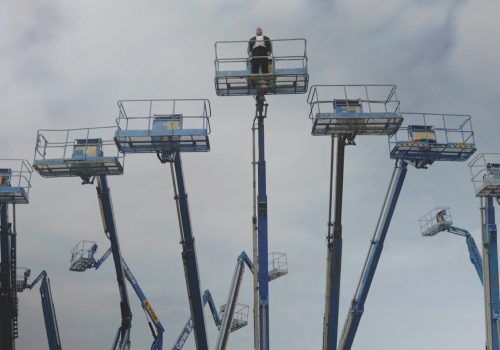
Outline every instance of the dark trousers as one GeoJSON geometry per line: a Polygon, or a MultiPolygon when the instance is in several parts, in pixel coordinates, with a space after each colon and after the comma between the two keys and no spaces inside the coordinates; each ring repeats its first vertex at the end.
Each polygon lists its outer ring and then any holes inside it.
{"type": "Polygon", "coordinates": [[[268,73],[268,68],[267,47],[257,46],[252,49],[252,56],[257,58],[253,58],[251,59],[252,67],[252,74],[258,74],[259,72],[259,68],[261,68],[263,74],[264,73],[268,73]],[[264,57],[255,57],[257,56],[266,56],[264,57]]]}

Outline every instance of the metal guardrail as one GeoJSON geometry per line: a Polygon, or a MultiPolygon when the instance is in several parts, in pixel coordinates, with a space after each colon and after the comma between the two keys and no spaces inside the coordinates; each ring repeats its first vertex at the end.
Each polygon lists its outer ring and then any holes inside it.
{"type": "Polygon", "coordinates": [[[31,177],[34,170],[28,161],[23,159],[0,159],[0,203],[27,204],[29,201],[29,193],[31,186],[31,177]]]}
{"type": "MultiPolygon", "coordinates": [[[[245,71],[250,74],[248,62],[250,58],[247,52],[248,40],[244,41],[219,41],[214,44],[215,50],[215,72],[216,76],[221,75],[225,75],[229,72],[245,71]]],[[[273,62],[273,70],[288,69],[298,69],[307,70],[307,41],[303,38],[296,38],[292,39],[278,39],[270,40],[273,48],[271,58],[273,62]]]]}
{"type": "MultiPolygon", "coordinates": [[[[207,134],[211,133],[210,124],[211,110],[210,101],[207,99],[138,99],[136,100],[121,100],[117,102],[118,106],[119,114],[116,122],[119,130],[127,131],[130,130],[139,130],[152,131],[154,126],[154,120],[159,117],[166,116],[182,116],[182,129],[191,130],[203,130],[207,134]]],[[[176,132],[173,128],[171,132],[176,132]]]]}
{"type": "Polygon", "coordinates": [[[119,115],[116,121],[118,126],[114,139],[119,150],[123,153],[155,153],[164,155],[179,152],[206,152],[210,150],[209,138],[211,110],[210,101],[206,99],[153,99],[149,100],[122,100],[118,102],[119,115]]]}
{"type": "Polygon", "coordinates": [[[470,161],[469,166],[471,174],[471,178],[476,192],[476,196],[481,197],[500,197],[500,153],[480,153],[470,161]]]}
{"type": "Polygon", "coordinates": [[[271,56],[257,56],[253,57],[247,54],[248,41],[219,41],[215,43],[215,76],[214,80],[217,96],[235,96],[265,94],[298,94],[307,92],[309,78],[307,64],[306,40],[302,38],[296,39],[282,39],[270,40],[273,48],[271,56]],[[251,69],[252,59],[258,59],[264,57],[268,59],[268,73],[261,72],[253,74],[251,69]]]}
{"type": "Polygon", "coordinates": [[[450,207],[441,206],[433,209],[417,220],[419,224],[421,233],[424,236],[431,236],[441,231],[443,227],[447,227],[453,225],[450,207]]]}
{"type": "Polygon", "coordinates": [[[317,135],[391,135],[397,131],[403,120],[399,109],[400,103],[396,93],[396,85],[376,85],[372,84],[362,85],[314,85],[310,88],[307,100],[310,106],[309,117],[313,123],[312,134],[317,135]]]}
{"type": "Polygon", "coordinates": [[[118,175],[123,173],[124,161],[124,155],[119,152],[112,137],[115,126],[68,129],[41,129],[37,133],[35,152],[33,167],[41,176],[46,177],[87,176],[110,175],[118,175]]]}
{"type": "Polygon", "coordinates": [[[335,101],[346,101],[348,108],[350,100],[354,104],[355,101],[360,108],[354,112],[367,114],[386,113],[399,113],[400,102],[397,96],[396,89],[396,85],[368,84],[356,84],[352,85],[314,85],[310,88],[307,99],[310,106],[309,118],[312,119],[316,118],[318,114],[331,113],[330,114],[348,112],[348,109],[335,109],[335,101]]]}
{"type": "Polygon", "coordinates": [[[391,156],[394,159],[402,159],[412,161],[425,161],[428,165],[434,161],[463,161],[468,159],[476,150],[473,130],[470,115],[446,114],[424,113],[408,113],[402,112],[404,120],[397,133],[390,135],[388,139],[391,156]]]}

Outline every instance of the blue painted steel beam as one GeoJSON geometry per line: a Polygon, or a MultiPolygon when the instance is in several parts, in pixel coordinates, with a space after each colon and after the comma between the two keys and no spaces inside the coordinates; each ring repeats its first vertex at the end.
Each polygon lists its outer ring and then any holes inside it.
{"type": "Polygon", "coordinates": [[[0,203],[0,254],[1,252],[0,266],[0,349],[11,350],[15,349],[15,325],[16,311],[15,313],[16,303],[14,289],[15,280],[12,280],[12,240],[11,225],[8,221],[8,204],[4,203],[0,203]]]}
{"type": "Polygon", "coordinates": [[[211,294],[209,290],[205,290],[205,291],[203,295],[203,304],[205,305],[208,303],[211,312],[214,320],[215,325],[218,327],[221,325],[221,319],[214,301],[211,294]]]}
{"type": "MultiPolygon", "coordinates": [[[[221,327],[222,321],[219,314],[216,306],[211,294],[209,290],[205,290],[203,297],[203,303],[204,305],[208,304],[212,314],[214,322],[217,328],[221,327]]],[[[183,347],[193,328],[191,318],[190,318],[181,332],[174,345],[171,350],[181,350],[183,347]]],[[[252,262],[246,253],[242,252],[238,258],[238,263],[245,263],[252,272],[254,271],[254,267],[252,262]]]]}
{"type": "Polygon", "coordinates": [[[256,115],[258,123],[258,180],[258,194],[257,198],[258,208],[258,260],[259,304],[259,322],[260,350],[269,350],[269,291],[268,268],[268,219],[267,206],[266,175],[265,148],[264,128],[265,110],[267,107],[264,102],[264,95],[256,96],[256,115]]]}
{"type": "Polygon", "coordinates": [[[40,292],[42,301],[42,306],[47,336],[48,341],[50,350],[62,350],[58,327],[55,310],[52,297],[49,278],[45,277],[42,281],[40,288],[40,292]]]}
{"type": "Polygon", "coordinates": [[[188,338],[192,331],[193,327],[192,318],[189,318],[189,319],[185,325],[174,345],[171,350],[181,350],[185,344],[188,338]]]}
{"type": "Polygon", "coordinates": [[[111,249],[113,257],[120,297],[120,305],[122,321],[113,345],[113,349],[125,349],[131,344],[129,340],[132,316],[125,280],[124,268],[122,262],[120,247],[116,227],[110,191],[108,184],[106,175],[102,175],[97,178],[97,192],[103,220],[104,230],[109,236],[108,237],[111,243],[111,249]]]}
{"type": "Polygon", "coordinates": [[[62,349],[56,316],[49,279],[47,275],[46,271],[42,271],[38,276],[27,288],[32,289],[40,280],[42,281],[39,289],[41,297],[42,310],[43,312],[46,331],[49,348],[49,350],[60,350],[62,349]]]}
{"type": "Polygon", "coordinates": [[[326,288],[325,309],[323,331],[323,350],[335,350],[337,345],[338,329],[339,305],[341,277],[342,247],[342,212],[343,190],[344,163],[345,145],[345,138],[342,136],[337,136],[337,153],[334,157],[335,142],[335,138],[332,137],[331,154],[330,177],[329,216],[328,224],[327,245],[327,275],[326,288]],[[334,219],[332,224],[332,201],[333,189],[335,190],[334,219]],[[335,164],[335,185],[333,180],[334,162],[335,164]]]}
{"type": "Polygon", "coordinates": [[[247,252],[242,252],[238,258],[238,261],[241,261],[245,263],[253,274],[254,271],[254,267],[253,263],[250,258],[246,253],[247,252]]]}
{"type": "Polygon", "coordinates": [[[166,331],[160,321],[135,277],[124,260],[122,260],[125,274],[127,279],[131,285],[135,292],[137,296],[140,300],[143,308],[146,312],[150,318],[154,325],[156,331],[155,333],[152,328],[151,330],[155,339],[151,347],[151,350],[161,350],[163,347],[163,333],[166,331]]]}
{"type": "Polygon", "coordinates": [[[487,338],[486,340],[487,350],[500,350],[498,326],[498,316],[500,312],[499,289],[498,291],[499,281],[497,231],[495,220],[495,213],[492,196],[486,198],[481,198],[482,204],[483,202],[485,207],[481,208],[482,214],[483,264],[484,274],[485,307],[487,338]]]}
{"type": "Polygon", "coordinates": [[[396,163],[389,187],[379,219],[369,250],[358,285],[355,295],[351,303],[350,309],[339,341],[338,349],[347,350],[351,349],[364,309],[364,307],[371,284],[383,249],[383,246],[391,221],[404,181],[407,171],[407,163],[399,159],[396,163]]]}
{"type": "Polygon", "coordinates": [[[242,252],[238,258],[236,266],[234,271],[229,293],[225,306],[225,310],[222,319],[216,346],[216,350],[225,350],[227,346],[229,337],[231,330],[233,319],[242,279],[244,271],[245,264],[253,267],[249,258],[245,252],[242,252]]]}
{"type": "Polygon", "coordinates": [[[466,237],[466,241],[468,248],[470,260],[471,262],[474,266],[481,283],[483,283],[483,267],[480,254],[474,240],[470,234],[466,237]]]}
{"type": "MultiPolygon", "coordinates": [[[[192,331],[193,327],[191,318],[190,317],[177,339],[172,348],[172,350],[181,350],[185,344],[189,336],[192,331]]],[[[211,294],[209,290],[205,290],[203,297],[203,304],[205,305],[208,303],[216,326],[219,327],[221,323],[221,320],[214,302],[211,294]]]]}
{"type": "Polygon", "coordinates": [[[483,282],[483,269],[482,258],[480,253],[471,234],[467,230],[452,226],[447,229],[451,233],[465,237],[467,246],[469,252],[469,256],[470,260],[474,267],[482,284],[483,282]]]}
{"type": "MultiPolygon", "coordinates": [[[[156,332],[151,328],[151,324],[149,324],[153,335],[154,341],[151,346],[151,350],[161,350],[163,347],[163,335],[165,330],[148,300],[146,296],[132,272],[122,257],[122,262],[126,279],[127,279],[134,290],[137,296],[141,302],[143,308],[156,328],[156,332]]],[[[97,260],[95,260],[92,267],[97,270],[107,259],[111,254],[111,247],[103,255],[103,256],[97,260]]]]}
{"type": "Polygon", "coordinates": [[[94,262],[92,267],[93,267],[97,270],[105,261],[111,254],[111,246],[103,255],[99,260],[97,260],[94,262]]]}
{"type": "Polygon", "coordinates": [[[181,154],[176,152],[173,162],[175,173],[178,197],[177,199],[179,210],[179,216],[181,231],[182,257],[184,266],[186,282],[193,325],[197,350],[208,350],[208,342],[206,332],[206,328],[203,310],[203,305],[200,287],[199,274],[196,255],[194,239],[192,231],[187,195],[185,187],[182,167],[181,154]]]}

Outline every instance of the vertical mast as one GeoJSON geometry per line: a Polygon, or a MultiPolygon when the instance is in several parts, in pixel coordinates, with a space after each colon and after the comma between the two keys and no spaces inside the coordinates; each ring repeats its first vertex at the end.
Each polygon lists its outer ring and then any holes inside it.
{"type": "Polygon", "coordinates": [[[336,350],[338,331],[339,302],[341,273],[342,249],[342,211],[343,189],[344,164],[345,144],[345,136],[338,135],[336,138],[337,142],[337,152],[335,156],[334,151],[335,137],[332,135],[331,155],[330,178],[329,212],[327,242],[327,276],[325,306],[325,312],[323,330],[323,350],[336,350]],[[333,205],[332,198],[333,191],[335,191],[334,220],[332,223],[332,213],[333,205]],[[334,178],[334,163],[335,165],[335,181],[334,178]]]}
{"type": "Polygon", "coordinates": [[[256,115],[258,126],[258,214],[258,267],[259,297],[259,321],[260,335],[260,350],[269,350],[269,290],[268,285],[269,281],[268,272],[268,227],[267,204],[266,177],[265,149],[264,126],[264,122],[267,112],[267,106],[264,95],[261,94],[256,96],[256,115]]]}

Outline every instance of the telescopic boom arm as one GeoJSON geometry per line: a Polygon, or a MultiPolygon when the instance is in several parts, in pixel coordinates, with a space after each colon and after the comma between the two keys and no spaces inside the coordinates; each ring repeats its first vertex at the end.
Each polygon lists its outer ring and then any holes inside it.
{"type": "MultiPolygon", "coordinates": [[[[223,335],[223,332],[230,333],[231,331],[231,326],[227,326],[224,328],[224,322],[230,325],[232,324],[233,314],[229,315],[229,312],[224,312],[223,319],[221,319],[219,315],[211,294],[207,289],[203,295],[203,302],[205,306],[208,302],[216,327],[220,330],[219,335],[218,344],[224,337],[226,338],[225,343],[227,343],[228,334],[223,335]]],[[[238,258],[237,266],[231,286],[230,294],[228,299],[232,300],[225,305],[235,304],[230,308],[226,308],[226,311],[232,309],[234,314],[234,307],[237,301],[237,295],[233,293],[239,289],[239,285],[241,281],[241,277],[245,263],[253,273],[253,263],[245,252],[242,252],[238,258]],[[236,285],[236,289],[232,287],[236,285]]],[[[172,350],[181,350],[183,347],[192,330],[192,321],[190,317],[174,345],[172,350]]]]}
{"type": "MultiPolygon", "coordinates": [[[[151,350],[161,350],[163,347],[163,334],[165,330],[139,284],[126,263],[122,257],[122,264],[124,268],[125,276],[134,290],[137,296],[141,302],[141,305],[146,313],[148,317],[148,322],[154,341],[151,347],[151,350]]],[[[93,266],[96,270],[102,265],[111,254],[111,248],[109,248],[103,255],[102,257],[94,262],[93,266]]]]}
{"type": "Polygon", "coordinates": [[[236,267],[233,275],[233,279],[230,288],[230,292],[227,301],[225,305],[225,311],[223,316],[216,347],[217,350],[223,350],[226,348],[230,333],[233,320],[234,313],[244,271],[245,262],[253,273],[253,265],[250,259],[245,252],[242,252],[238,258],[236,267]]]}
{"type": "Polygon", "coordinates": [[[40,280],[42,281],[39,289],[41,295],[42,307],[44,318],[48,342],[49,348],[51,350],[62,350],[56,315],[50,286],[50,281],[47,275],[46,271],[42,271],[38,276],[32,283],[26,286],[31,290],[40,280]]]}
{"type": "Polygon", "coordinates": [[[483,283],[483,271],[482,258],[473,238],[469,232],[463,229],[451,226],[446,230],[449,232],[466,238],[466,243],[468,248],[470,260],[474,266],[481,283],[483,283]]]}
{"type": "Polygon", "coordinates": [[[382,252],[385,239],[404,181],[407,171],[407,163],[404,161],[397,161],[394,170],[389,187],[379,219],[369,250],[357,288],[348,313],[340,339],[338,349],[341,350],[347,350],[351,349],[361,318],[364,311],[364,307],[377,266],[382,252]]]}
{"type": "Polygon", "coordinates": [[[122,321],[114,340],[112,349],[125,350],[130,348],[130,332],[132,315],[124,276],[124,272],[115,221],[110,191],[108,184],[106,175],[102,175],[97,178],[97,192],[103,223],[104,230],[111,243],[111,249],[113,257],[120,296],[120,305],[122,321]]]}
{"type": "MultiPolygon", "coordinates": [[[[187,340],[193,329],[192,320],[193,319],[189,318],[171,350],[181,350],[185,344],[187,340]]],[[[219,328],[221,324],[221,320],[214,302],[211,294],[209,290],[205,290],[203,297],[203,305],[206,305],[208,302],[213,317],[215,325],[219,328]]]]}

